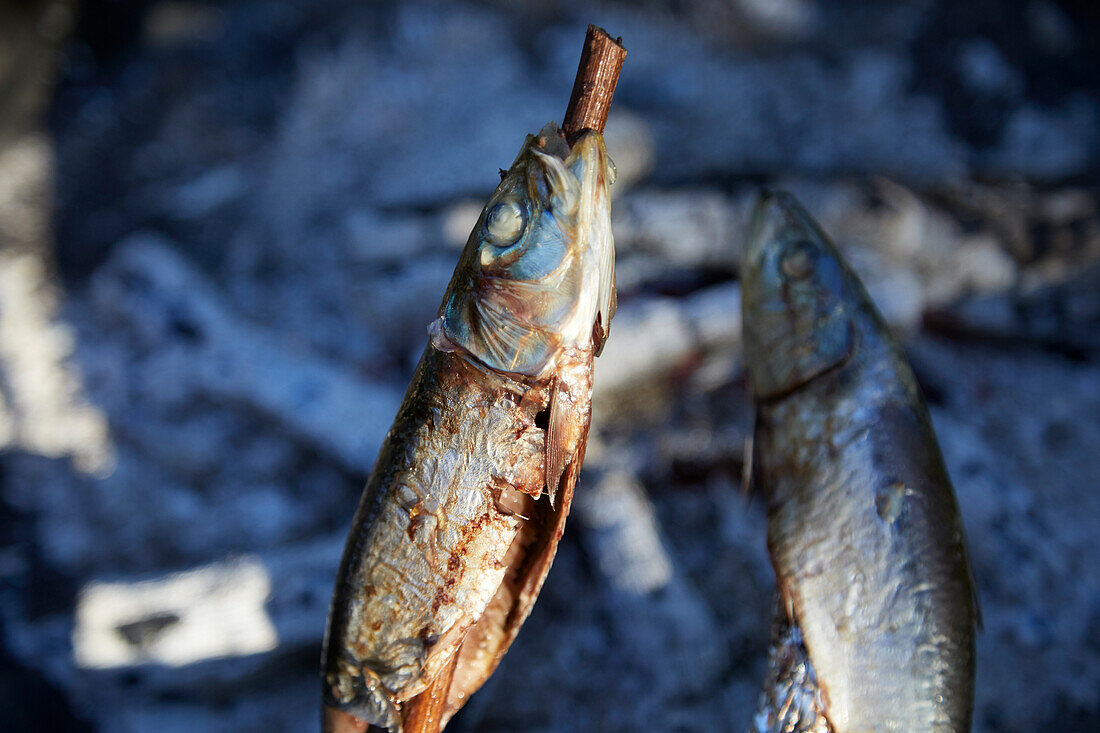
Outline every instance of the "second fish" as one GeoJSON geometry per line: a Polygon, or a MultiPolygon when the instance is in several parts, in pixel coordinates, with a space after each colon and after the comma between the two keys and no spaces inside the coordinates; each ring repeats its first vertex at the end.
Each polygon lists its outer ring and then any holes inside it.
{"type": "Polygon", "coordinates": [[[977,610],[959,511],[923,398],[909,365],[858,280],[828,238],[789,194],[767,194],[757,207],[745,259],[743,289],[745,357],[757,408],[753,470],[768,499],[768,540],[780,597],[773,634],[769,673],[754,731],[777,733],[963,732],[970,729],[974,678],[974,634],[977,610]]]}

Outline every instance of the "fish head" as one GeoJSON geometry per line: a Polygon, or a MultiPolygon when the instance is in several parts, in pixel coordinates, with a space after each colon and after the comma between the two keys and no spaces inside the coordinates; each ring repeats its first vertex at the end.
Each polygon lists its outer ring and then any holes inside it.
{"type": "Polygon", "coordinates": [[[609,188],[615,173],[600,133],[587,131],[571,148],[554,123],[549,124],[537,135],[530,136],[484,208],[468,240],[431,331],[436,347],[454,346],[497,371],[537,377],[551,371],[558,356],[564,349],[593,347],[599,352],[614,308],[614,248],[611,234],[609,188]]]}
{"type": "Polygon", "coordinates": [[[856,307],[864,300],[862,289],[834,245],[792,195],[784,192],[765,192],[753,212],[742,270],[742,304],[746,367],[757,399],[782,396],[847,360],[854,348],[856,307]]]}

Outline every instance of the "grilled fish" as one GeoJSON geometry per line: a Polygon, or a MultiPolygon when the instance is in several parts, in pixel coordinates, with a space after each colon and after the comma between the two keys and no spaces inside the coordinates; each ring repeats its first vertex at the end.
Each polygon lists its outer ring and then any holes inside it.
{"type": "Polygon", "coordinates": [[[923,398],[908,363],[858,280],[828,238],[790,194],[765,194],[755,211],[743,269],[743,313],[745,356],[757,410],[752,474],[767,496],[769,549],[776,574],[779,598],[768,675],[754,731],[854,733],[889,731],[968,731],[971,723],[975,664],[974,639],[978,613],[959,511],[923,398]]]}
{"type": "Polygon", "coordinates": [[[444,723],[492,673],[529,612],[554,556],[585,450],[589,422],[593,358],[603,346],[615,305],[614,258],[608,189],[615,172],[599,132],[587,131],[571,148],[553,122],[527,140],[482,213],[466,245],[429,334],[430,339],[360,500],[338,575],[326,638],[323,665],[324,728],[329,731],[362,730],[369,724],[395,732],[411,726],[410,716],[430,714],[444,723]]]}

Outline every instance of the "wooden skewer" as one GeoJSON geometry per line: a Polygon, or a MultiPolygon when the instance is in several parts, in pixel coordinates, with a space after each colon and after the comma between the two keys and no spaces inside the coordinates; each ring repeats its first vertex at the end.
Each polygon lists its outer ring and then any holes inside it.
{"type": "Polygon", "coordinates": [[[408,702],[403,710],[405,730],[411,732],[434,733],[442,729],[441,723],[461,649],[454,654],[452,659],[443,669],[427,690],[408,702]]]}
{"type": "MultiPolygon", "coordinates": [[[[572,146],[585,130],[604,131],[611,102],[626,52],[619,39],[613,39],[604,29],[589,24],[574,86],[562,126],[567,141],[572,146]]],[[[449,663],[426,690],[404,704],[402,713],[404,733],[441,733],[441,721],[461,650],[460,648],[449,663]]],[[[330,732],[336,733],[386,733],[385,729],[375,726],[368,726],[362,721],[345,713],[330,711],[330,732]]]]}
{"type": "Polygon", "coordinates": [[[562,129],[569,144],[573,145],[586,128],[603,133],[622,65],[627,52],[621,44],[621,38],[613,39],[605,30],[589,24],[574,85],[564,119],[562,129]]]}

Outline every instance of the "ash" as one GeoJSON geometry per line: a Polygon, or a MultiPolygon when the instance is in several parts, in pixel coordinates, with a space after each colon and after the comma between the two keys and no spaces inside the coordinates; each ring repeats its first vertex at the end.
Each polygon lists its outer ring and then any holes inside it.
{"type": "Polygon", "coordinates": [[[620,309],[596,373],[595,422],[572,519],[541,599],[501,668],[452,724],[453,731],[747,730],[763,678],[774,580],[765,549],[763,505],[741,487],[743,449],[753,419],[742,372],[737,257],[758,186],[790,188],[836,239],[907,346],[927,397],[964,515],[982,606],[975,731],[1100,729],[1100,194],[1100,14],[1087,3],[1028,0],[1008,14],[998,2],[813,0],[651,3],[396,3],[35,0],[0,9],[0,717],[15,731],[315,731],[320,643],[337,564],[353,509],[480,204],[527,134],[564,112],[586,23],[604,25],[630,49],[606,134],[619,171],[614,210],[620,309]]]}

